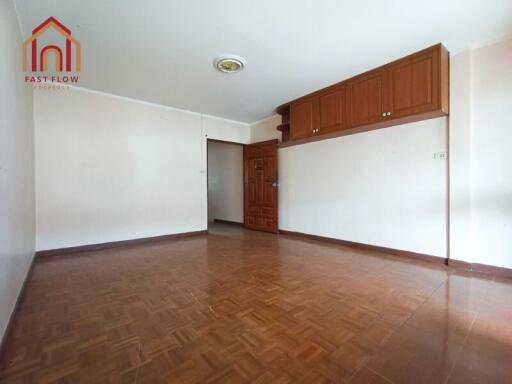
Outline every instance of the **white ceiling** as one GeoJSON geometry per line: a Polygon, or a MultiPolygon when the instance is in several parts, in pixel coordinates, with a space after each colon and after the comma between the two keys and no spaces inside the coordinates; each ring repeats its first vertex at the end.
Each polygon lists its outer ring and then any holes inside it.
{"type": "Polygon", "coordinates": [[[15,0],[24,36],[29,36],[32,29],[48,17],[53,16],[69,27],[82,44],[83,60],[80,81],[82,87],[245,122],[253,122],[272,114],[276,106],[302,95],[441,41],[452,53],[473,45],[512,35],[512,0],[506,0],[296,0],[15,0]],[[217,72],[212,65],[213,58],[226,52],[244,56],[249,64],[243,73],[227,75],[217,72]]]}

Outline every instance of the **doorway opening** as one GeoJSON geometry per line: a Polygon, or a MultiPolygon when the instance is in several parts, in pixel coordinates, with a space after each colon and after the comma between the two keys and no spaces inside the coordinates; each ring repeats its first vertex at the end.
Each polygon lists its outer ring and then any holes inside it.
{"type": "Polygon", "coordinates": [[[207,139],[207,174],[208,196],[208,228],[215,222],[244,225],[244,144],[238,143],[211,139],[207,139]]]}
{"type": "Polygon", "coordinates": [[[211,139],[207,139],[207,179],[208,201],[208,229],[214,222],[242,225],[250,229],[278,233],[278,199],[277,150],[278,140],[272,140],[251,144],[245,144],[211,139]]]}

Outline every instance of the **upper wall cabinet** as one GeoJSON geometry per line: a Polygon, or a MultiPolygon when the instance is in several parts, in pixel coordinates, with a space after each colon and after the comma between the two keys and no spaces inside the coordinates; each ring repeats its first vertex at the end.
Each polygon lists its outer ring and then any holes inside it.
{"type": "Polygon", "coordinates": [[[357,77],[352,80],[348,81],[349,96],[348,100],[350,128],[378,122],[385,118],[389,109],[388,90],[387,82],[388,82],[388,70],[382,70],[380,71],[375,71],[357,77]]]}
{"type": "Polygon", "coordinates": [[[283,123],[278,128],[283,131],[283,145],[289,145],[376,129],[441,116],[448,115],[449,63],[449,54],[443,45],[439,44],[429,48],[311,94],[279,107],[278,111],[283,117],[283,123]]]}
{"type": "Polygon", "coordinates": [[[290,107],[290,127],[294,126],[290,131],[290,140],[296,140],[306,138],[311,136],[317,133],[318,125],[318,97],[307,97],[293,103],[290,107]]]}
{"type": "Polygon", "coordinates": [[[424,112],[432,111],[439,108],[439,63],[439,50],[433,50],[424,54],[418,55],[400,62],[391,66],[389,70],[390,80],[390,97],[391,113],[396,117],[412,115],[424,112]]]}
{"type": "Polygon", "coordinates": [[[318,94],[319,114],[319,134],[327,133],[343,129],[346,125],[346,85],[340,85],[323,91],[318,94]]]}
{"type": "Polygon", "coordinates": [[[331,87],[303,98],[297,100],[291,103],[289,107],[290,120],[289,129],[291,141],[301,140],[328,133],[338,131],[345,128],[347,122],[346,101],[346,85],[338,85],[340,86],[331,87]]]}

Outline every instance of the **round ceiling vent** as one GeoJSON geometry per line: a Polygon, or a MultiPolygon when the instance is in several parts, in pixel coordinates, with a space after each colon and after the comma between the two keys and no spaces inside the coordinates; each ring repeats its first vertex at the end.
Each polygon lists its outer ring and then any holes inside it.
{"type": "Polygon", "coordinates": [[[234,73],[239,72],[244,69],[246,64],[246,60],[240,56],[230,55],[224,55],[214,60],[214,66],[220,71],[224,73],[234,73]]]}

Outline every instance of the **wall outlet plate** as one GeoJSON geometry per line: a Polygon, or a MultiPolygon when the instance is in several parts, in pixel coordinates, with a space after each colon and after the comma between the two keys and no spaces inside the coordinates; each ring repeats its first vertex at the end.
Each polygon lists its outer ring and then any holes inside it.
{"type": "Polygon", "coordinates": [[[448,153],[446,152],[438,152],[434,153],[434,159],[439,160],[444,160],[448,159],[448,153]]]}

